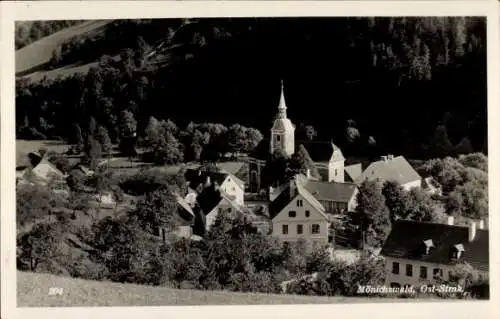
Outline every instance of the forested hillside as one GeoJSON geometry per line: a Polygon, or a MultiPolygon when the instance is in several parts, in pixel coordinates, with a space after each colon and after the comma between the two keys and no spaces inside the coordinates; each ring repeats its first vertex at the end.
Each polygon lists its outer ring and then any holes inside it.
{"type": "Polygon", "coordinates": [[[266,136],[276,110],[280,91],[280,79],[284,80],[289,117],[297,124],[311,124],[319,133],[316,138],[332,138],[350,154],[362,155],[366,145],[376,146],[376,152],[402,153],[410,157],[435,156],[479,151],[487,153],[486,98],[486,19],[461,17],[403,18],[298,18],[266,19],[118,20],[105,26],[106,30],[97,36],[79,35],[55,48],[48,68],[98,60],[99,64],[87,73],[35,83],[20,77],[16,84],[16,104],[18,136],[25,138],[47,138],[60,137],[74,142],[76,132],[87,133],[91,116],[111,133],[119,131],[118,116],[124,110],[131,111],[137,121],[138,133],[142,136],[150,115],[160,119],[170,119],[183,128],[191,121],[199,123],[208,122],[230,125],[234,123],[257,128],[266,136]]]}

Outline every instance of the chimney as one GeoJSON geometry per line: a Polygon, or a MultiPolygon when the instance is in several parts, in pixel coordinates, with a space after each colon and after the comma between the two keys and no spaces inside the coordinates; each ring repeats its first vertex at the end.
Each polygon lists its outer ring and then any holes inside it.
{"type": "Polygon", "coordinates": [[[388,160],[392,160],[393,159],[393,155],[391,154],[390,154],[387,156],[388,160]]]}
{"type": "Polygon", "coordinates": [[[205,184],[205,187],[209,187],[211,185],[211,181],[210,176],[207,176],[205,184]]]}
{"type": "Polygon", "coordinates": [[[296,179],[291,179],[289,183],[289,186],[290,198],[294,197],[296,189],[295,180],[296,179]]]}
{"type": "Polygon", "coordinates": [[[306,174],[307,179],[310,179],[311,175],[310,174],[310,169],[308,168],[307,167],[306,174]]]}
{"type": "Polygon", "coordinates": [[[447,220],[447,224],[450,225],[454,225],[454,217],[452,216],[448,216],[447,220]]]}
{"type": "Polygon", "coordinates": [[[484,225],[484,220],[482,219],[480,219],[478,224],[478,228],[482,230],[482,228],[483,230],[485,226],[484,225]]]}
{"type": "Polygon", "coordinates": [[[474,239],[476,235],[476,222],[472,221],[469,226],[469,233],[468,231],[469,237],[468,235],[469,242],[472,242],[474,239]]]}
{"type": "Polygon", "coordinates": [[[382,161],[386,162],[387,160],[387,156],[381,156],[382,161]]]}

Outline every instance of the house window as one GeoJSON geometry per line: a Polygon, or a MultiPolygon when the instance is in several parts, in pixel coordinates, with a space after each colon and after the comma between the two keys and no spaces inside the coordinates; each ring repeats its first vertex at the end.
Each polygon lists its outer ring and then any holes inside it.
{"type": "Polygon", "coordinates": [[[282,225],[282,234],[288,234],[288,225],[282,225]]]}
{"type": "Polygon", "coordinates": [[[335,176],[339,175],[338,174],[337,169],[335,169],[334,173],[335,171],[335,176]]]}
{"type": "Polygon", "coordinates": [[[406,276],[411,277],[412,277],[413,273],[413,268],[411,264],[407,264],[406,267],[406,276]]]}
{"type": "Polygon", "coordinates": [[[280,135],[277,135],[276,138],[277,141],[280,141],[280,135]]]}
{"type": "Polygon", "coordinates": [[[318,224],[313,224],[311,228],[311,233],[314,234],[319,234],[320,232],[320,225],[318,224]]]}
{"type": "Polygon", "coordinates": [[[423,279],[427,279],[427,267],[423,266],[420,266],[420,278],[423,279]]]}
{"type": "Polygon", "coordinates": [[[302,224],[298,224],[297,227],[297,234],[302,234],[303,232],[303,226],[302,224]]]}
{"type": "Polygon", "coordinates": [[[297,207],[302,207],[303,206],[303,202],[302,199],[298,199],[300,200],[297,200],[296,205],[297,203],[297,207]]]}
{"type": "Polygon", "coordinates": [[[434,268],[433,271],[433,277],[434,279],[438,279],[442,277],[443,275],[443,270],[439,268],[434,268]]]}
{"type": "Polygon", "coordinates": [[[397,262],[393,262],[392,265],[392,273],[395,274],[399,274],[399,263],[397,262]]]}
{"type": "Polygon", "coordinates": [[[310,212],[311,211],[307,210],[305,212],[305,217],[310,217],[310,212]]]}
{"type": "Polygon", "coordinates": [[[288,216],[292,218],[295,217],[296,217],[296,211],[289,211],[288,216]]]}
{"type": "Polygon", "coordinates": [[[251,170],[251,179],[254,183],[255,182],[257,181],[257,173],[254,169],[252,172],[251,170]]]}

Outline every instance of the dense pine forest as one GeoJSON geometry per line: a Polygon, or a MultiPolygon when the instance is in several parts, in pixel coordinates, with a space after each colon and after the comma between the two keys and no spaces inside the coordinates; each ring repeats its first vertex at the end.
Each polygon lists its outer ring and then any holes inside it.
{"type": "Polygon", "coordinates": [[[377,153],[388,152],[414,157],[432,157],[477,151],[487,153],[486,99],[486,22],[484,18],[447,17],[399,18],[278,18],[116,20],[106,25],[106,30],[97,36],[81,34],[61,44],[54,51],[47,69],[64,65],[100,61],[87,73],[33,82],[25,78],[17,78],[16,85],[17,133],[19,138],[37,139],[60,138],[74,143],[77,133],[87,134],[91,117],[110,132],[111,139],[115,140],[120,130],[120,114],[125,110],[131,112],[137,121],[138,134],[143,135],[150,117],[173,120],[181,128],[190,122],[203,123],[239,124],[257,129],[267,136],[278,103],[281,78],[284,82],[289,117],[296,123],[314,127],[319,139],[332,139],[349,154],[362,155],[367,145],[376,146],[377,153]]]}

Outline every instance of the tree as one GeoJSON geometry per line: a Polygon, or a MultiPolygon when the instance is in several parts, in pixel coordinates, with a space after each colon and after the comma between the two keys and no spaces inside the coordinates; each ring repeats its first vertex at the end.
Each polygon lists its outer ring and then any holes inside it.
{"type": "Polygon", "coordinates": [[[159,141],[154,150],[152,155],[153,161],[156,165],[161,165],[168,164],[172,165],[183,161],[183,153],[180,142],[170,133],[168,131],[164,136],[160,137],[159,141]]]}
{"type": "Polygon", "coordinates": [[[99,126],[96,133],[96,139],[99,143],[101,146],[102,151],[105,153],[110,153],[112,149],[112,144],[108,132],[106,128],[102,126],[99,126]]]}
{"type": "Polygon", "coordinates": [[[151,116],[148,121],[147,128],[146,126],[145,133],[145,141],[147,146],[149,147],[153,147],[157,144],[160,137],[160,122],[155,118],[151,116]]]}
{"type": "Polygon", "coordinates": [[[390,231],[391,223],[390,225],[389,211],[385,203],[385,199],[382,193],[381,183],[378,181],[365,181],[360,185],[357,197],[357,206],[355,210],[364,220],[361,229],[366,235],[366,243],[373,247],[378,247],[383,244],[390,231]]]}
{"type": "Polygon", "coordinates": [[[458,154],[468,154],[473,152],[473,149],[472,144],[469,138],[468,137],[464,137],[455,147],[455,152],[458,154]]]}
{"type": "Polygon", "coordinates": [[[436,222],[438,221],[435,214],[436,206],[430,195],[423,190],[419,188],[412,188],[408,193],[407,199],[408,199],[407,205],[408,205],[407,215],[409,219],[422,222],[436,222]]]}
{"type": "Polygon", "coordinates": [[[61,62],[62,58],[61,53],[61,49],[58,45],[57,47],[53,49],[52,54],[50,61],[50,65],[53,67],[54,67],[58,66],[61,62]]]}
{"type": "Polygon", "coordinates": [[[255,149],[261,141],[262,141],[263,137],[262,133],[258,130],[250,127],[246,129],[246,139],[247,143],[246,143],[244,151],[246,152],[250,152],[255,149]]]}
{"type": "Polygon", "coordinates": [[[177,214],[178,208],[177,200],[174,194],[175,189],[170,186],[165,187],[145,194],[144,198],[138,202],[134,215],[135,214],[143,228],[153,232],[157,226],[170,230],[174,230],[178,225],[178,218],[177,214]]]}
{"type": "Polygon", "coordinates": [[[275,186],[283,183],[289,179],[293,175],[293,171],[289,168],[290,160],[283,152],[277,151],[270,157],[262,171],[262,183],[263,187],[275,186]]]}
{"type": "Polygon", "coordinates": [[[247,143],[246,128],[238,124],[234,124],[229,127],[228,132],[228,144],[231,151],[237,153],[244,151],[246,148],[247,143]]]}
{"type": "Polygon", "coordinates": [[[133,113],[127,110],[123,110],[120,114],[120,122],[119,127],[122,137],[130,137],[135,136],[137,127],[137,123],[133,114],[133,113]]]}
{"type": "Polygon", "coordinates": [[[87,143],[88,147],[88,152],[86,155],[87,158],[83,161],[88,163],[90,169],[94,170],[98,167],[102,152],[102,148],[99,142],[100,141],[95,140],[92,136],[89,136],[88,139],[87,143]]]}
{"type": "Polygon", "coordinates": [[[431,138],[429,143],[434,155],[440,157],[449,155],[450,151],[452,150],[453,146],[449,139],[446,126],[444,125],[438,125],[436,128],[434,133],[431,138]]]}
{"type": "Polygon", "coordinates": [[[298,126],[297,135],[297,139],[300,140],[305,140],[310,141],[315,140],[313,139],[317,137],[317,132],[313,125],[307,125],[303,123],[302,123],[298,126]]]}
{"type": "Polygon", "coordinates": [[[134,117],[133,113],[127,110],[123,110],[120,114],[120,121],[119,125],[120,135],[120,140],[119,147],[122,153],[127,156],[131,158],[137,155],[137,152],[135,148],[136,144],[136,135],[137,123],[134,117]]]}
{"type": "Polygon", "coordinates": [[[18,264],[24,265],[31,271],[37,271],[44,264],[50,263],[59,253],[59,246],[62,240],[63,233],[60,225],[56,223],[38,223],[33,226],[32,230],[18,239],[17,246],[21,252],[18,256],[18,264]]]}
{"type": "Polygon", "coordinates": [[[17,186],[16,193],[16,220],[17,224],[22,226],[35,220],[49,215],[55,207],[57,202],[55,196],[50,190],[37,184],[32,185],[26,184],[27,185],[17,186]]]}
{"type": "Polygon", "coordinates": [[[81,211],[85,212],[90,208],[90,204],[91,198],[87,193],[79,191],[72,191],[69,198],[68,199],[67,204],[67,208],[71,210],[72,210],[72,214],[75,219],[76,217],[76,213],[77,211],[81,211]]]}
{"type": "Polygon", "coordinates": [[[107,217],[93,225],[94,241],[95,247],[100,250],[104,258],[104,262],[108,271],[108,275],[111,280],[124,283],[132,283],[152,285],[162,285],[165,281],[165,274],[160,257],[157,252],[159,251],[159,244],[150,237],[146,236],[130,219],[114,219],[107,217]]]}
{"type": "Polygon", "coordinates": [[[469,153],[471,154],[461,155],[459,156],[458,161],[463,165],[467,167],[476,168],[481,170],[487,173],[488,171],[488,158],[482,153],[469,153]]]}
{"type": "Polygon", "coordinates": [[[319,179],[320,177],[319,173],[315,164],[312,160],[310,156],[305,147],[301,144],[296,152],[292,156],[290,160],[290,169],[294,171],[294,173],[300,173],[305,175],[309,172],[310,176],[319,179]]]}
{"type": "Polygon", "coordinates": [[[385,198],[385,202],[390,212],[390,217],[392,222],[398,219],[404,219],[409,215],[408,209],[408,205],[409,197],[405,190],[396,182],[392,181],[384,182],[384,186],[382,190],[382,193],[385,198]]]}

